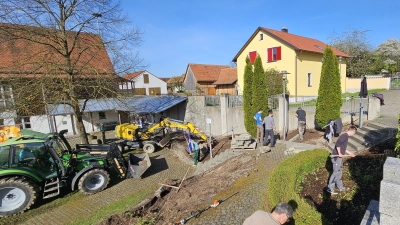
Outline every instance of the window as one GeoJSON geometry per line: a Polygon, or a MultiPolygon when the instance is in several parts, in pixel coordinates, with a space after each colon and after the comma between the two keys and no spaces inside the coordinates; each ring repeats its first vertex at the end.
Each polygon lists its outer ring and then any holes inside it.
{"type": "Polygon", "coordinates": [[[257,54],[257,51],[251,51],[253,52],[249,52],[249,57],[252,65],[253,64],[254,64],[257,54]]]}
{"type": "Polygon", "coordinates": [[[308,87],[312,87],[312,73],[308,73],[308,87]]]}
{"type": "Polygon", "coordinates": [[[0,168],[5,169],[9,167],[9,158],[10,146],[5,146],[0,148],[0,168]]]}
{"type": "Polygon", "coordinates": [[[146,95],[146,88],[135,88],[134,90],[134,94],[137,95],[146,95]]]}
{"type": "Polygon", "coordinates": [[[263,40],[263,34],[261,34],[263,33],[259,34],[259,39],[260,41],[263,40]]]}
{"type": "Polygon", "coordinates": [[[18,117],[16,120],[16,124],[20,124],[18,125],[22,126],[22,129],[27,129],[31,128],[31,126],[30,117],[18,117]]]}
{"type": "Polygon", "coordinates": [[[99,112],[99,119],[106,119],[106,116],[105,112],[99,112]]]}
{"type": "Polygon", "coordinates": [[[149,75],[147,74],[143,74],[144,82],[146,84],[150,83],[149,82],[149,75]]]}
{"type": "Polygon", "coordinates": [[[278,47],[268,48],[267,51],[267,62],[275,62],[281,60],[281,48],[279,45],[278,47]]]}

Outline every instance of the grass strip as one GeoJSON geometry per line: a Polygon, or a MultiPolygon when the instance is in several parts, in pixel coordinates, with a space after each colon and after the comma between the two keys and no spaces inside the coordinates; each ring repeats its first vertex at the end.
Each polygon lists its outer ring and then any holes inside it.
{"type": "MultiPolygon", "coordinates": [[[[316,171],[320,168],[324,167],[329,154],[329,152],[324,149],[313,149],[315,150],[304,151],[284,160],[279,166],[275,168],[268,182],[268,202],[271,207],[272,208],[280,202],[287,202],[294,208],[294,215],[293,217],[296,225],[323,224],[330,224],[325,218],[304,200],[299,195],[301,188],[301,183],[305,175],[316,171]]],[[[290,223],[294,225],[294,222],[290,223]]]]}
{"type": "Polygon", "coordinates": [[[121,213],[133,207],[139,203],[144,199],[150,195],[156,190],[156,186],[150,186],[143,189],[131,195],[127,196],[120,200],[103,207],[93,212],[89,213],[77,218],[74,222],[68,224],[70,225],[91,225],[96,224],[115,214],[121,213]]]}

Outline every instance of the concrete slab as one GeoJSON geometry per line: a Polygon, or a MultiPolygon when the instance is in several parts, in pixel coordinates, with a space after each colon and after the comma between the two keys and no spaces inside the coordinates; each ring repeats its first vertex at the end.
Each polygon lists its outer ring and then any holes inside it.
{"type": "Polygon", "coordinates": [[[400,185],[389,182],[388,182],[384,180],[381,181],[380,194],[379,209],[380,213],[385,213],[383,214],[389,215],[400,221],[400,211],[398,207],[398,205],[400,201],[400,185]]]}
{"type": "Polygon", "coordinates": [[[383,171],[383,180],[389,182],[400,185],[400,158],[388,157],[387,158],[384,164],[383,171]]]}

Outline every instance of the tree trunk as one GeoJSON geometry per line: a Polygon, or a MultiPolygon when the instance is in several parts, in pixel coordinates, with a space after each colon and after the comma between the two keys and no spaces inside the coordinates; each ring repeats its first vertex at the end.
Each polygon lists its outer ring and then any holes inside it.
{"type": "Polygon", "coordinates": [[[74,112],[76,119],[76,125],[81,143],[82,144],[89,144],[87,134],[86,136],[86,131],[83,122],[83,117],[82,119],[83,113],[84,112],[81,112],[79,107],[79,103],[73,103],[74,105],[72,106],[74,110],[74,112]]]}

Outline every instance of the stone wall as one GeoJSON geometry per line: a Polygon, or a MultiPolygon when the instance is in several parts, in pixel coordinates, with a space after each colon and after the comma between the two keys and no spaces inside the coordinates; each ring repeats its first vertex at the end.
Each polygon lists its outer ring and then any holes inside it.
{"type": "MultiPolygon", "coordinates": [[[[242,107],[228,107],[228,95],[214,96],[220,99],[220,106],[206,106],[205,96],[189,96],[186,106],[186,110],[184,118],[184,121],[188,121],[193,123],[205,133],[210,134],[210,125],[205,122],[207,118],[211,118],[211,134],[214,136],[218,136],[224,134],[231,134],[232,127],[234,129],[234,133],[247,133],[244,124],[244,112],[242,107]]],[[[273,110],[274,119],[278,132],[283,135],[284,121],[284,107],[285,101],[282,96],[279,100],[279,105],[276,110],[273,110]]],[[[370,120],[380,116],[380,103],[379,99],[370,96],[368,107],[367,114],[363,115],[363,121],[370,120]]],[[[289,109],[287,104],[287,129],[288,131],[297,129],[297,118],[295,115],[295,109],[289,109]]],[[[309,129],[314,129],[315,109],[313,110],[307,110],[307,125],[309,129]]],[[[358,115],[352,117],[348,114],[342,114],[341,117],[343,123],[349,123],[353,120],[355,124],[358,124],[358,115]]]]}
{"type": "Polygon", "coordinates": [[[391,157],[388,157],[384,165],[383,172],[383,180],[381,181],[380,196],[379,204],[380,220],[380,224],[389,225],[395,225],[399,224],[400,220],[400,210],[399,206],[400,200],[400,159],[391,157]]]}

